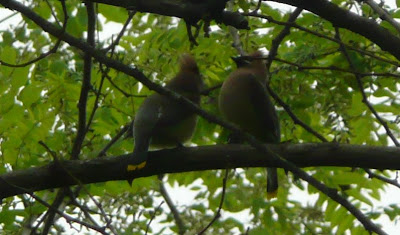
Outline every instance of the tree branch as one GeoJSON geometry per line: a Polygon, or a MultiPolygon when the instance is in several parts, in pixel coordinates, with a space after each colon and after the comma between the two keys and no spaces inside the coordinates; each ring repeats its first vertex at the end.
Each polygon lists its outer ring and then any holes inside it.
{"type": "MultiPolygon", "coordinates": [[[[84,60],[83,77],[80,96],[78,106],[79,114],[78,129],[76,138],[74,142],[71,155],[71,159],[78,159],[81,149],[86,133],[86,116],[87,102],[88,96],[91,86],[91,80],[92,58],[90,52],[85,51],[84,60]]],[[[88,31],[87,44],[92,47],[96,46],[95,45],[95,33],[96,17],[94,8],[94,4],[91,2],[86,2],[86,6],[88,18],[88,31]]]]}
{"type": "Polygon", "coordinates": [[[309,0],[305,1],[301,0],[274,0],[274,1],[303,8],[319,16],[332,23],[336,27],[344,28],[361,35],[367,38],[381,47],[381,49],[386,51],[394,56],[400,61],[400,47],[395,45],[400,45],[400,38],[394,35],[374,21],[370,19],[365,18],[345,9],[343,9],[331,2],[326,0],[309,0]]]}
{"type": "MultiPolygon", "coordinates": [[[[321,38],[323,38],[339,44],[342,42],[340,42],[334,38],[318,32],[309,29],[293,22],[284,22],[276,20],[273,17],[256,13],[243,13],[243,15],[247,16],[251,16],[260,18],[265,19],[269,22],[284,26],[290,25],[289,26],[300,30],[321,38]]],[[[370,57],[396,66],[400,66],[400,64],[396,61],[375,55],[374,52],[363,50],[349,44],[345,44],[346,48],[353,50],[363,55],[369,56],[370,57]]]]}
{"type": "MultiPolygon", "coordinates": [[[[27,62],[21,63],[23,64],[11,64],[0,60],[0,65],[2,65],[10,67],[17,67],[15,68],[21,67],[25,67],[29,65],[33,64],[43,59],[52,54],[56,53],[60,45],[62,40],[61,39],[57,39],[56,43],[54,45],[49,51],[45,53],[41,53],[38,57],[31,60],[27,62]]],[[[65,32],[65,31],[69,17],[67,13],[65,2],[65,0],[61,0],[62,10],[63,8],[64,19],[62,27],[63,28],[63,32],[65,32]]],[[[58,23],[56,16],[55,18],[58,23]]],[[[8,17],[4,18],[7,19],[7,18],[8,17]]],[[[1,20],[0,22],[1,24],[1,20]]]]}
{"type": "Polygon", "coordinates": [[[284,28],[272,41],[272,45],[269,51],[268,58],[266,62],[267,71],[269,71],[273,60],[278,54],[278,49],[280,44],[287,35],[290,34],[291,23],[294,23],[300,14],[303,10],[302,8],[296,8],[290,15],[288,20],[287,23],[284,28]]]}
{"type": "MultiPolygon", "coordinates": [[[[53,163],[44,166],[15,171],[1,175],[0,188],[0,199],[28,192],[32,192],[47,189],[77,185],[77,179],[80,183],[85,184],[117,180],[125,180],[133,176],[137,178],[168,173],[174,173],[207,170],[253,167],[283,167],[281,163],[274,161],[271,155],[261,153],[252,147],[244,145],[216,145],[212,146],[195,147],[176,149],[169,149],[149,152],[147,167],[133,175],[128,175],[125,169],[130,154],[104,158],[97,158],[85,161],[79,160],[70,160],[53,163]]],[[[353,167],[396,170],[400,170],[400,149],[395,147],[385,147],[352,145],[332,143],[310,143],[306,144],[289,144],[267,145],[272,151],[300,167],[324,166],[353,167]]]]}
{"type": "Polygon", "coordinates": [[[388,22],[399,32],[400,32],[400,24],[394,20],[388,12],[387,12],[374,1],[372,0],[360,0],[358,1],[363,2],[370,6],[379,16],[382,20],[384,20],[388,22]]]}
{"type": "Polygon", "coordinates": [[[161,207],[164,202],[163,200],[159,205],[154,211],[152,214],[152,215],[146,227],[146,230],[145,235],[147,235],[150,227],[151,222],[153,221],[157,213],[161,208],[161,207]]]}
{"type": "MultiPolygon", "coordinates": [[[[400,147],[400,143],[399,142],[390,129],[387,123],[378,113],[374,108],[372,104],[368,101],[368,98],[364,90],[364,87],[362,81],[361,76],[356,73],[357,74],[354,74],[358,87],[362,95],[362,101],[368,108],[378,121],[384,128],[387,134],[393,142],[397,147],[400,147]]],[[[347,51],[343,44],[340,44],[340,48],[344,56],[349,64],[349,66],[352,70],[357,71],[356,67],[350,57],[350,56],[347,51]]],[[[339,41],[341,41],[340,33],[338,28],[335,27],[336,36],[339,41]]]]}
{"type": "Polygon", "coordinates": [[[228,175],[229,170],[227,168],[225,171],[225,175],[223,179],[222,192],[220,202],[217,210],[213,218],[206,227],[201,230],[198,234],[199,235],[200,235],[204,234],[207,230],[207,229],[211,227],[213,223],[215,223],[221,216],[221,212],[223,204],[225,197],[226,190],[226,186],[228,175]]]}
{"type": "MultiPolygon", "coordinates": [[[[168,16],[172,16],[184,19],[190,22],[196,22],[201,19],[205,16],[210,17],[209,11],[210,7],[209,4],[215,1],[185,1],[183,4],[182,1],[170,0],[90,0],[91,2],[102,3],[115,6],[123,7],[127,9],[134,10],[141,12],[145,12],[158,14],[168,16]]],[[[249,28],[247,19],[238,12],[223,11],[219,20],[226,25],[229,25],[239,29],[247,29],[249,28]]],[[[220,1],[226,1],[224,0],[217,0],[220,1]]]]}
{"type": "Polygon", "coordinates": [[[375,76],[378,77],[382,76],[385,77],[392,77],[398,79],[400,79],[400,74],[391,73],[387,72],[377,73],[373,72],[369,73],[364,72],[359,72],[354,70],[346,69],[334,66],[303,66],[303,65],[275,57],[273,60],[296,67],[299,71],[308,70],[324,70],[341,72],[359,75],[361,77],[375,76]]]}
{"type": "Polygon", "coordinates": [[[162,180],[162,177],[159,176],[159,189],[160,193],[164,199],[168,206],[174,218],[176,225],[178,229],[178,234],[181,235],[185,234],[186,230],[186,227],[181,217],[180,216],[178,209],[177,209],[167,191],[162,180]]]}

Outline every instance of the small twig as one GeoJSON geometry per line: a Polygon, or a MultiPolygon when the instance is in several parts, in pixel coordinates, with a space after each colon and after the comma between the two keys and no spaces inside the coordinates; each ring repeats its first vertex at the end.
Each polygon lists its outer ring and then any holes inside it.
{"type": "MultiPolygon", "coordinates": [[[[92,59],[91,54],[85,51],[84,59],[83,78],[82,82],[80,95],[78,103],[78,112],[79,110],[78,119],[78,125],[76,137],[74,141],[71,153],[71,159],[75,160],[79,158],[79,155],[81,151],[82,145],[86,135],[86,129],[87,102],[90,89],[91,85],[91,81],[92,59]]],[[[90,46],[95,47],[95,35],[96,15],[93,2],[85,1],[88,18],[87,35],[87,42],[90,46]]]]}
{"type": "Polygon", "coordinates": [[[88,132],[92,123],[95,113],[98,108],[99,99],[104,82],[105,78],[106,77],[102,76],[101,79],[99,87],[97,92],[96,97],[92,111],[89,118],[88,122],[86,126],[86,133],[88,132]]]}
{"type": "Polygon", "coordinates": [[[100,69],[103,75],[111,84],[114,87],[126,97],[128,98],[131,97],[145,98],[148,96],[146,95],[136,95],[130,94],[126,92],[114,83],[112,79],[107,73],[108,68],[106,71],[105,69],[104,71],[103,66],[101,63],[100,65],[100,69]]]}
{"type": "Polygon", "coordinates": [[[47,0],[44,1],[47,3],[47,4],[56,23],[59,25],[57,26],[61,26],[61,24],[57,17],[56,16],[56,15],[49,1],[47,0]]]}
{"type": "Polygon", "coordinates": [[[225,173],[223,180],[222,193],[220,203],[218,209],[215,214],[215,215],[208,225],[202,230],[197,234],[200,235],[204,233],[208,228],[212,226],[212,224],[220,218],[221,214],[221,212],[220,214],[222,208],[225,196],[226,190],[226,186],[228,175],[229,169],[227,169],[226,168],[225,173]]]}
{"type": "MultiPolygon", "coordinates": [[[[43,234],[47,234],[49,231],[51,226],[54,222],[55,214],[56,210],[48,210],[43,217],[43,218],[40,223],[37,224],[37,228],[39,226],[42,221],[43,223],[45,219],[46,220],[42,233],[43,234]]],[[[57,193],[56,198],[51,206],[56,209],[58,209],[63,202],[65,195],[65,189],[60,189],[57,193]]],[[[63,8],[64,20],[61,35],[64,34],[66,29],[69,16],[67,10],[65,2],[65,0],[61,0],[62,10],[63,8]]],[[[43,143],[38,142],[47,149],[54,158],[55,161],[57,161],[57,157],[55,153],[48,148],[48,146],[43,143]]],[[[61,39],[59,38],[55,45],[49,52],[53,51],[55,51],[51,53],[55,53],[60,45],[61,39]]],[[[40,55],[44,58],[49,55],[45,54],[40,55]]],[[[43,59],[39,57],[36,59],[43,59]]],[[[39,61],[37,60],[34,62],[39,61]]]]}
{"type": "Polygon", "coordinates": [[[57,157],[55,152],[50,149],[44,142],[40,140],[40,141],[37,142],[44,147],[49,154],[53,157],[54,161],[58,162],[58,157],[57,157]]]}
{"type": "MultiPolygon", "coordinates": [[[[361,76],[354,74],[355,78],[356,78],[357,84],[362,95],[362,101],[368,108],[373,114],[378,121],[384,128],[386,132],[393,142],[397,147],[400,147],[400,144],[390,129],[385,120],[383,120],[368,100],[366,93],[365,93],[361,79],[361,76]]],[[[351,69],[355,71],[357,70],[346,49],[344,45],[344,44],[341,43],[340,46],[342,52],[348,62],[351,69]]],[[[336,35],[335,37],[341,42],[341,39],[339,30],[336,26],[335,29],[336,35]]]]}
{"type": "MultiPolygon", "coordinates": [[[[46,221],[43,228],[42,234],[48,234],[52,225],[53,225],[55,217],[56,212],[52,210],[48,210],[43,217],[43,220],[40,221],[43,222],[46,218],[46,221]]],[[[53,202],[51,206],[55,208],[59,208],[62,203],[66,193],[67,188],[62,188],[64,189],[59,190],[54,201],[53,202]]],[[[58,157],[57,157],[55,152],[50,149],[43,141],[39,141],[38,143],[44,147],[49,154],[53,157],[54,161],[58,164],[59,162],[58,157]]],[[[39,222],[37,226],[40,224],[39,222]]]]}
{"type": "Polygon", "coordinates": [[[373,76],[378,76],[376,77],[382,76],[398,78],[400,78],[400,74],[386,73],[362,73],[360,72],[347,69],[341,68],[334,66],[303,66],[300,64],[274,57],[273,60],[290,65],[298,68],[298,70],[325,70],[342,72],[347,73],[356,74],[362,77],[373,76]]]}
{"type": "Polygon", "coordinates": [[[69,198],[71,199],[70,202],[72,204],[78,207],[84,214],[87,219],[93,224],[98,227],[100,227],[96,220],[92,217],[91,212],[92,214],[96,213],[95,211],[91,210],[86,206],[80,204],[76,199],[76,197],[73,192],[69,189],[68,190],[69,198]]]}
{"type": "MultiPolygon", "coordinates": [[[[60,45],[62,40],[59,37],[58,39],[54,45],[49,51],[45,53],[41,53],[38,57],[27,62],[20,64],[11,64],[0,60],[0,65],[17,68],[20,67],[25,67],[32,64],[37,62],[41,60],[54,53],[56,53],[60,45]]],[[[65,2],[65,0],[60,0],[61,2],[64,15],[64,20],[62,28],[62,35],[65,31],[67,26],[67,24],[69,17],[67,13],[65,2]]],[[[10,17],[13,15],[9,16],[10,17]]]]}
{"type": "Polygon", "coordinates": [[[218,84],[214,86],[213,86],[202,91],[201,90],[201,95],[207,96],[213,91],[220,88],[222,85],[223,84],[218,84]]]}
{"type": "MultiPolygon", "coordinates": [[[[42,234],[48,234],[50,228],[54,223],[55,216],[56,210],[48,210],[44,216],[47,217],[42,234]]],[[[66,189],[64,188],[65,189],[60,189],[57,193],[56,198],[53,202],[52,207],[58,210],[58,209],[62,204],[64,200],[64,198],[66,194],[66,189]]],[[[61,2],[63,10],[64,16],[64,23],[62,31],[62,35],[64,33],[67,25],[68,16],[65,1],[66,0],[62,0],[61,2]]]]}
{"type": "MultiPolygon", "coordinates": [[[[111,232],[116,235],[118,234],[117,232],[112,225],[112,221],[111,220],[107,215],[104,210],[102,206],[90,193],[84,185],[80,182],[79,184],[80,184],[83,190],[87,193],[90,198],[94,203],[96,206],[100,211],[100,213],[104,219],[106,223],[106,225],[105,227],[110,229],[111,232]]],[[[75,180],[77,180],[76,177],[75,180]]]]}
{"type": "Polygon", "coordinates": [[[2,19],[0,19],[0,24],[4,22],[18,14],[20,13],[16,12],[13,12],[13,13],[7,16],[2,19]]]}
{"type": "Polygon", "coordinates": [[[171,199],[166,189],[162,180],[162,177],[159,177],[159,188],[160,192],[168,206],[174,218],[176,224],[178,228],[178,234],[182,235],[184,234],[186,230],[185,225],[182,219],[179,214],[179,212],[171,199]]]}
{"type": "Polygon", "coordinates": [[[127,124],[114,136],[102,150],[98,153],[97,157],[101,157],[105,156],[108,149],[122,137],[125,132],[127,132],[130,127],[133,126],[133,121],[128,124],[127,124]]]}
{"type": "Polygon", "coordinates": [[[137,12],[136,10],[131,10],[133,11],[130,11],[127,19],[118,35],[116,39],[107,47],[102,50],[107,51],[112,50],[112,54],[113,54],[115,47],[119,44],[120,40],[124,34],[129,24],[133,17],[137,12]]]}
{"type": "Polygon", "coordinates": [[[108,234],[105,232],[103,227],[99,227],[88,223],[87,222],[76,219],[66,214],[59,210],[55,207],[49,204],[45,201],[38,197],[32,193],[27,192],[30,196],[40,203],[53,211],[65,219],[68,223],[73,222],[77,223],[88,228],[98,232],[105,235],[108,234]]]}
{"type": "MultiPolygon", "coordinates": [[[[72,178],[79,184],[81,190],[82,188],[90,198],[99,209],[101,214],[104,218],[106,222],[106,227],[110,229],[114,234],[118,234],[117,233],[114,229],[111,224],[111,221],[106,214],[100,203],[95,199],[81,182],[63,167],[60,165],[63,170],[72,178]]],[[[62,193],[61,194],[60,190],[53,204],[57,205],[58,204],[62,202],[64,197],[68,194],[72,197],[69,198],[77,203],[72,192],[69,188],[68,188],[61,189],[62,193]]],[[[47,234],[50,228],[49,224],[48,226],[49,221],[50,221],[54,220],[54,216],[55,215],[50,212],[48,216],[48,218],[45,227],[43,234],[47,234]]],[[[58,161],[56,155],[43,141],[39,141],[39,145],[40,144],[53,156],[56,161],[58,161]]],[[[84,212],[85,214],[85,210],[83,210],[84,212]]]]}
{"type": "Polygon", "coordinates": [[[375,178],[387,183],[388,183],[396,187],[400,188],[400,184],[397,179],[398,178],[392,179],[390,179],[383,176],[377,174],[371,171],[370,169],[364,168],[364,171],[368,174],[369,178],[375,178]]]}
{"type": "Polygon", "coordinates": [[[253,13],[257,13],[261,6],[261,4],[263,0],[258,0],[258,2],[256,8],[251,12],[253,13]]]}
{"type": "Polygon", "coordinates": [[[153,213],[153,214],[150,220],[147,225],[145,235],[149,234],[148,233],[148,231],[150,227],[151,222],[152,222],[155,217],[157,212],[159,211],[161,207],[164,202],[163,200],[155,210],[153,213]]]}
{"type": "Polygon", "coordinates": [[[290,28],[302,11],[302,8],[296,8],[294,12],[290,15],[286,25],[283,30],[279,33],[277,37],[273,39],[271,48],[268,56],[266,65],[267,69],[266,87],[267,87],[269,93],[279,105],[283,107],[284,109],[292,119],[295,124],[299,125],[322,141],[323,142],[328,142],[328,140],[312,128],[306,124],[297,117],[286,103],[271,89],[269,85],[270,69],[272,62],[275,58],[277,54],[278,50],[280,44],[283,40],[290,32],[290,28]]]}
{"type": "Polygon", "coordinates": [[[290,34],[290,28],[292,27],[291,23],[294,23],[303,10],[302,8],[296,8],[290,15],[286,25],[285,26],[280,32],[272,41],[272,45],[270,50],[269,51],[268,59],[266,62],[267,71],[269,71],[272,63],[273,57],[274,59],[277,55],[278,49],[280,44],[287,35],[290,34]]]}
{"type": "Polygon", "coordinates": [[[269,93],[280,106],[284,108],[284,109],[288,114],[291,118],[293,120],[294,124],[300,125],[302,127],[307,131],[312,134],[316,137],[323,142],[328,142],[328,140],[323,136],[316,131],[311,127],[306,124],[296,116],[289,106],[269,87],[269,84],[267,87],[269,93]]]}
{"type": "MultiPolygon", "coordinates": [[[[243,13],[244,16],[248,16],[257,17],[262,19],[266,19],[268,22],[273,23],[284,26],[288,25],[292,27],[308,33],[318,37],[323,38],[336,43],[340,44],[340,41],[332,37],[330,37],[325,34],[319,33],[315,31],[308,29],[293,22],[293,23],[284,22],[280,21],[274,19],[270,16],[254,13],[243,13]]],[[[375,55],[375,52],[368,51],[362,50],[351,45],[345,44],[344,44],[348,49],[353,50],[359,53],[384,62],[400,67],[400,63],[399,62],[380,57],[375,55]]]]}
{"type": "Polygon", "coordinates": [[[392,25],[399,33],[400,31],[400,24],[391,17],[391,15],[378,5],[375,1],[369,0],[360,0],[358,1],[363,2],[370,6],[379,16],[382,20],[386,21],[392,25]]]}

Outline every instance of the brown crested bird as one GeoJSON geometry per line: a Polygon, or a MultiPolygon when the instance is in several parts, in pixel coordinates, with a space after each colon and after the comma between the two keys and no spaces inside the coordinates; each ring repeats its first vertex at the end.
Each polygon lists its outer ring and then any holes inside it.
{"type": "MultiPolygon", "coordinates": [[[[280,129],[279,120],[274,106],[270,98],[265,85],[267,72],[265,64],[263,60],[257,58],[264,56],[259,50],[248,56],[253,58],[249,61],[245,60],[235,60],[239,68],[232,72],[222,85],[219,96],[219,109],[225,119],[237,125],[238,127],[254,136],[259,140],[265,143],[280,143],[280,129]]],[[[268,198],[272,198],[277,196],[278,185],[277,168],[267,168],[267,188],[268,198]]]]}
{"type": "MultiPolygon", "coordinates": [[[[155,93],[145,99],[137,111],[134,121],[133,133],[135,144],[132,158],[128,162],[127,171],[133,171],[141,169],[146,165],[147,153],[149,146],[160,148],[167,147],[180,146],[191,138],[195,130],[198,118],[196,114],[178,102],[166,96],[155,93]]],[[[168,82],[165,87],[175,92],[184,96],[196,104],[200,105],[200,94],[204,84],[195,60],[192,56],[185,54],[181,57],[180,66],[180,71],[173,79],[168,82]]]]}

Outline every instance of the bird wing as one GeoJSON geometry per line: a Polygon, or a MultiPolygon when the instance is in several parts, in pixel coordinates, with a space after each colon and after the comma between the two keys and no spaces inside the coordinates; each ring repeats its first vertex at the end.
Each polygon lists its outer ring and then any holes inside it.
{"type": "Polygon", "coordinates": [[[250,94],[250,101],[258,117],[260,117],[266,132],[268,136],[266,140],[267,143],[280,143],[280,128],[279,121],[274,104],[272,103],[267,90],[256,78],[254,74],[252,79],[248,83],[252,92],[250,94]]]}
{"type": "Polygon", "coordinates": [[[175,101],[165,96],[158,94],[153,94],[146,99],[140,108],[146,109],[146,112],[141,112],[140,110],[136,113],[141,116],[135,117],[135,124],[136,128],[141,128],[137,125],[145,125],[149,132],[151,133],[154,128],[162,127],[167,126],[172,126],[179,123],[183,120],[187,119],[191,115],[193,115],[193,113],[182,105],[175,101]]]}

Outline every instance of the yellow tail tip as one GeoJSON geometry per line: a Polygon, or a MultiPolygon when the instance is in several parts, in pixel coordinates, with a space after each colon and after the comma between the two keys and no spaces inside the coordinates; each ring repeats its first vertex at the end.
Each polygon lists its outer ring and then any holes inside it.
{"type": "Polygon", "coordinates": [[[278,191],[276,190],[277,191],[269,192],[267,194],[267,199],[270,200],[274,198],[277,198],[278,191]]]}
{"type": "Polygon", "coordinates": [[[145,167],[146,165],[146,161],[143,162],[139,164],[135,165],[128,164],[127,169],[127,171],[132,171],[139,170],[145,167]]]}

